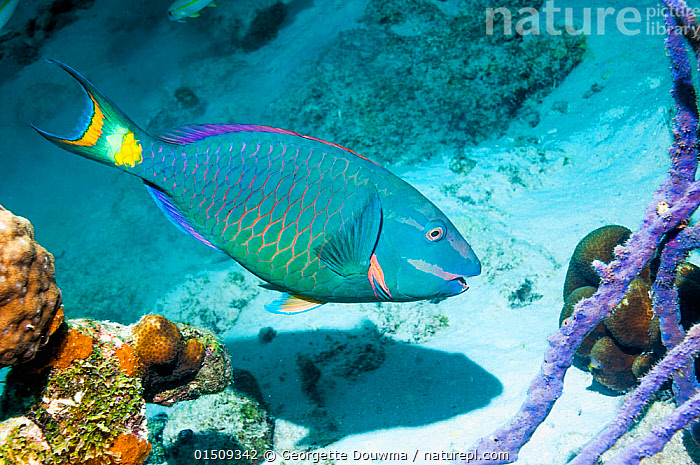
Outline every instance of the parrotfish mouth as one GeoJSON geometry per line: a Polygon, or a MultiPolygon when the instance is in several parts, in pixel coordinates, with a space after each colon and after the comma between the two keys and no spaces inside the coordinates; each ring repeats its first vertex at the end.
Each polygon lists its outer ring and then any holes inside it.
{"type": "Polygon", "coordinates": [[[461,285],[462,289],[460,292],[461,293],[465,291],[469,288],[464,277],[459,277],[454,279],[451,281],[455,281],[461,285]]]}

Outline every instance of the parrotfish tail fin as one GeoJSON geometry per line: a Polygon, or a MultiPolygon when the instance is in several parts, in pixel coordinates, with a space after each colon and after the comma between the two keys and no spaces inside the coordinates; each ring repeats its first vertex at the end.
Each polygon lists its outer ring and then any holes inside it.
{"type": "Polygon", "coordinates": [[[86,93],[88,104],[81,117],[72,135],[63,138],[49,133],[37,128],[32,124],[33,128],[46,139],[63,149],[104,164],[126,168],[133,167],[142,161],[142,140],[150,136],[140,129],[119,109],[87,80],[77,72],[68,66],[56,60],[46,60],[61,67],[78,81],[86,93]]]}

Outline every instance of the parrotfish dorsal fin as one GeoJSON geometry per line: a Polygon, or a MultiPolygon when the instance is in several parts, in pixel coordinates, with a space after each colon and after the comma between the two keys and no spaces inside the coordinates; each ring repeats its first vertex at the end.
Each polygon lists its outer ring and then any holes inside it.
{"type": "Polygon", "coordinates": [[[324,302],[296,295],[291,295],[285,292],[282,296],[264,307],[269,312],[275,314],[286,314],[291,315],[306,312],[317,308],[326,303],[324,302]]]}
{"type": "Polygon", "coordinates": [[[180,145],[184,145],[212,136],[238,132],[262,132],[286,134],[299,136],[298,134],[292,131],[265,126],[244,124],[191,124],[172,129],[158,134],[158,138],[168,143],[180,145]]]}
{"type": "Polygon", "coordinates": [[[382,219],[382,208],[376,192],[372,192],[366,204],[354,214],[343,226],[340,231],[317,248],[316,252],[322,262],[339,275],[346,277],[352,274],[366,274],[370,265],[370,259],[377,243],[381,229],[382,219]]]}
{"type": "Polygon", "coordinates": [[[151,185],[145,183],[146,188],[158,206],[168,219],[180,230],[192,236],[209,247],[220,251],[220,249],[209,242],[198,232],[192,227],[182,215],[178,208],[172,202],[168,195],[151,185]]]}
{"type": "Polygon", "coordinates": [[[190,124],[162,132],[156,136],[163,142],[180,145],[185,145],[208,137],[238,132],[260,132],[284,134],[296,136],[305,139],[317,142],[343,150],[379,166],[377,163],[343,146],[314,137],[300,134],[289,130],[260,125],[244,124],[190,124]]]}

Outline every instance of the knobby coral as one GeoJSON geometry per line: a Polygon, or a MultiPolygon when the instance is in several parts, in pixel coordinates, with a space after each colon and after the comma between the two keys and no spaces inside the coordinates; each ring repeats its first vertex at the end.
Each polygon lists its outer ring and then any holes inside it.
{"type": "Polygon", "coordinates": [[[63,320],[61,293],[54,280],[54,257],[34,241],[34,230],[28,220],[17,216],[0,206],[0,327],[4,329],[0,333],[0,366],[7,366],[31,360],[39,349],[57,329],[63,320]]]}
{"type": "Polygon", "coordinates": [[[635,464],[642,458],[658,453],[675,432],[689,426],[696,438],[700,437],[700,428],[693,425],[700,415],[700,390],[693,368],[693,359],[700,349],[700,325],[691,326],[686,335],[682,327],[675,279],[678,267],[684,262],[690,250],[700,247],[700,226],[688,226],[690,217],[700,205],[700,181],[696,180],[697,155],[698,108],[686,43],[700,62],[700,27],[692,11],[683,0],[663,0],[666,6],[666,48],[671,59],[671,72],[676,113],[673,128],[673,144],[669,151],[672,166],[666,178],[648,205],[640,228],[625,244],[614,247],[614,260],[607,264],[597,259],[592,264],[600,279],[600,284],[595,294],[576,303],[572,315],[562,322],[560,330],[550,337],[541,370],[531,383],[526,400],[513,419],[492,434],[479,440],[475,446],[481,455],[475,463],[509,463],[517,460],[519,451],[546,417],[562,392],[564,374],[572,363],[576,349],[590,332],[620,304],[634,279],[642,275],[644,269],[656,253],[660,258],[653,289],[653,312],[659,320],[662,342],[669,353],[641,381],[639,387],[629,395],[614,422],[570,463],[593,464],[631,425],[651,396],[667,378],[672,377],[674,396],[680,406],[650,433],[627,447],[610,463],[635,464]],[[492,451],[494,457],[508,456],[500,461],[485,461],[492,451]]]}
{"type": "Polygon", "coordinates": [[[171,322],[161,315],[145,315],[132,329],[129,337],[139,364],[139,371],[143,380],[144,394],[147,401],[167,406],[183,400],[194,399],[203,394],[217,392],[225,388],[231,378],[230,358],[220,342],[211,332],[185,324],[171,322]]]}

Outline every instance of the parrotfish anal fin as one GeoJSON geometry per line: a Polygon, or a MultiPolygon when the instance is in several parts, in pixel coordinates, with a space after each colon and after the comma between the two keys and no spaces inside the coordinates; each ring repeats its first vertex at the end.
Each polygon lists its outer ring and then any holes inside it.
{"type": "Polygon", "coordinates": [[[144,183],[148,191],[153,198],[155,202],[167,218],[180,230],[192,236],[209,247],[219,251],[221,250],[208,241],[198,232],[192,227],[182,215],[180,211],[173,203],[167,194],[147,183],[144,183]]]}
{"type": "Polygon", "coordinates": [[[352,274],[366,274],[370,264],[370,259],[377,243],[381,229],[382,219],[382,208],[376,192],[372,192],[366,204],[354,214],[343,226],[340,231],[315,250],[321,261],[339,275],[346,277],[352,274]]]}
{"type": "Polygon", "coordinates": [[[265,306],[265,309],[269,312],[275,314],[287,314],[289,315],[301,313],[309,311],[319,307],[326,303],[324,302],[315,300],[295,295],[284,293],[281,297],[277,299],[270,304],[265,306]]]}
{"type": "Polygon", "coordinates": [[[186,125],[158,134],[158,138],[168,143],[180,145],[184,145],[212,136],[238,132],[262,132],[286,134],[299,136],[298,134],[292,131],[265,126],[242,124],[193,124],[186,125]]]}

